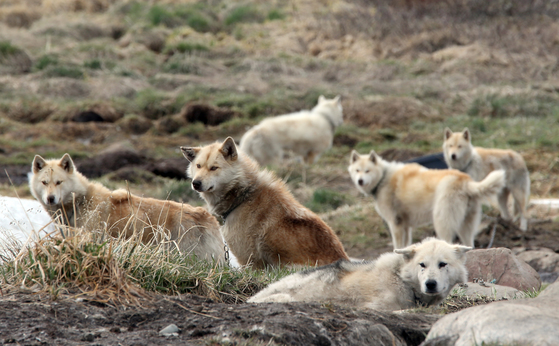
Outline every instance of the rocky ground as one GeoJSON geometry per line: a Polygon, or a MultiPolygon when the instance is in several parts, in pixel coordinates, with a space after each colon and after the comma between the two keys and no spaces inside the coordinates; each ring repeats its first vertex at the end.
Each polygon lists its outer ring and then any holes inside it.
{"type": "MultiPolygon", "coordinates": [[[[266,117],[313,107],[319,95],[342,95],[345,123],[336,131],[333,148],[307,169],[304,183],[301,165],[292,163],[269,167],[286,181],[296,198],[322,216],[335,230],[351,257],[372,259],[391,249],[390,236],[369,199],[359,195],[348,177],[346,168],[352,148],[364,153],[374,149],[388,160],[403,160],[440,151],[445,126],[457,131],[469,126],[475,145],[515,149],[523,155],[531,174],[531,200],[559,197],[559,142],[559,79],[556,72],[559,53],[559,8],[554,2],[418,1],[321,1],[319,7],[315,1],[196,1],[59,0],[0,1],[0,195],[32,198],[25,182],[35,153],[51,159],[70,152],[81,172],[113,189],[127,186],[133,193],[203,205],[184,176],[186,162],[177,148],[182,145],[201,145],[230,135],[239,140],[246,129],[266,117]]],[[[57,300],[23,291],[9,291],[3,286],[0,314],[0,342],[20,344],[126,344],[252,344],[417,344],[442,311],[402,315],[348,310],[331,306],[307,305],[263,306],[219,304],[194,296],[175,298],[155,296],[136,307],[111,306],[62,296],[57,300]],[[171,323],[179,326],[178,336],[161,337],[158,332],[171,323]]],[[[556,208],[532,206],[530,227],[526,233],[501,220],[493,208],[484,208],[483,228],[476,240],[476,247],[505,247],[522,256],[550,281],[555,280],[558,265],[553,258],[559,253],[559,220],[556,208]],[[537,251],[547,255],[547,262],[525,254],[537,251]]],[[[414,241],[435,234],[429,225],[414,233],[414,241]]],[[[460,303],[456,296],[453,304],[462,308],[486,301],[460,303]]]]}

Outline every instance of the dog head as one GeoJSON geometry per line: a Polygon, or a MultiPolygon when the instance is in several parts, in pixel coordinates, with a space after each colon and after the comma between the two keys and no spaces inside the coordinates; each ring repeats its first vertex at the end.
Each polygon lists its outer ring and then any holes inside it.
{"type": "Polygon", "coordinates": [[[382,178],[383,171],[379,163],[381,159],[373,150],[367,155],[360,155],[357,151],[353,150],[351,154],[349,167],[348,168],[351,178],[358,190],[365,194],[370,194],[372,189],[374,189],[382,178]]]}
{"type": "Polygon", "coordinates": [[[470,161],[472,153],[471,136],[469,129],[465,128],[462,132],[453,133],[449,128],[446,128],[444,134],[443,150],[445,159],[447,163],[451,168],[462,169],[466,167],[470,161]]]}
{"type": "Polygon", "coordinates": [[[57,206],[71,201],[73,189],[73,182],[75,170],[75,166],[69,154],[66,153],[60,160],[47,160],[36,154],[32,164],[32,169],[33,175],[30,182],[31,193],[37,199],[45,205],[50,206],[57,206]]]}
{"type": "Polygon", "coordinates": [[[332,99],[327,99],[321,94],[318,99],[318,103],[312,110],[313,113],[318,113],[322,114],[330,119],[336,127],[341,125],[343,122],[343,109],[341,101],[341,96],[339,95],[332,99]]]}
{"type": "Polygon", "coordinates": [[[216,191],[220,191],[222,186],[229,184],[235,175],[233,171],[233,166],[238,159],[238,150],[233,139],[229,137],[222,143],[216,143],[203,147],[181,147],[181,151],[190,164],[187,170],[187,174],[192,180],[192,188],[199,193],[210,193],[216,191]]]}
{"type": "Polygon", "coordinates": [[[446,298],[452,287],[458,283],[462,283],[467,281],[467,272],[465,266],[465,253],[473,248],[460,245],[453,245],[439,239],[433,238],[427,238],[420,243],[412,245],[403,249],[396,249],[393,251],[403,255],[405,263],[401,270],[401,275],[403,280],[412,284],[419,293],[436,298],[439,302],[446,298]]]}

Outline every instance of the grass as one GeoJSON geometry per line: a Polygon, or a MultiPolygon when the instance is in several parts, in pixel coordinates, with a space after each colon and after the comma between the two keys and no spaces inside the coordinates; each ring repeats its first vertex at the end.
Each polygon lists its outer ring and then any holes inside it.
{"type": "Polygon", "coordinates": [[[55,55],[47,54],[46,54],[37,59],[35,63],[34,64],[34,69],[39,71],[43,70],[49,66],[56,65],[58,64],[58,59],[55,55]]]}
{"type": "Polygon", "coordinates": [[[12,44],[8,41],[0,41],[0,57],[8,57],[16,54],[20,52],[21,50],[20,48],[12,44]]]}
{"type": "Polygon", "coordinates": [[[257,7],[251,4],[236,6],[231,9],[226,15],[224,20],[224,24],[229,27],[233,27],[238,24],[242,23],[261,22],[264,20],[263,16],[257,8],[257,7]]]}
{"type": "Polygon", "coordinates": [[[165,48],[165,53],[169,53],[173,52],[183,53],[202,52],[209,51],[208,47],[204,45],[199,43],[184,42],[180,42],[175,45],[168,47],[165,48]]]}
{"type": "Polygon", "coordinates": [[[13,244],[1,259],[0,268],[0,280],[2,284],[14,287],[32,287],[36,291],[49,293],[54,300],[62,295],[81,296],[89,299],[113,304],[136,305],[152,291],[172,295],[190,293],[206,296],[218,301],[230,303],[241,303],[265,285],[293,272],[282,268],[263,271],[256,271],[249,268],[235,269],[220,265],[211,261],[200,260],[186,254],[182,254],[166,244],[153,242],[146,244],[140,243],[141,231],[130,238],[111,238],[102,231],[90,229],[78,229],[62,226],[62,234],[44,238],[31,247],[22,249],[13,244]]]}
{"type": "Polygon", "coordinates": [[[85,77],[84,71],[80,67],[70,66],[52,65],[46,68],[44,76],[48,78],[57,77],[63,77],[77,79],[84,79],[85,77]]]}
{"type": "Polygon", "coordinates": [[[320,213],[339,208],[341,206],[347,203],[348,199],[346,195],[340,193],[329,189],[322,189],[322,188],[314,191],[312,198],[307,205],[308,208],[315,212],[320,213]]]}

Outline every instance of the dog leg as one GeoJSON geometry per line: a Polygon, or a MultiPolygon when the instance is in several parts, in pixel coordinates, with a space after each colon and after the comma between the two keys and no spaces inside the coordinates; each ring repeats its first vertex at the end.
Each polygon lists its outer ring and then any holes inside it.
{"type": "Polygon", "coordinates": [[[525,192],[523,189],[517,188],[512,189],[512,194],[514,201],[514,212],[515,216],[520,214],[520,228],[523,232],[527,230],[527,225],[526,204],[526,200],[527,200],[525,192]]]}
{"type": "Polygon", "coordinates": [[[509,198],[510,193],[510,189],[504,188],[503,189],[497,196],[500,211],[501,217],[505,220],[509,221],[512,220],[512,216],[510,215],[507,203],[509,198]]]}

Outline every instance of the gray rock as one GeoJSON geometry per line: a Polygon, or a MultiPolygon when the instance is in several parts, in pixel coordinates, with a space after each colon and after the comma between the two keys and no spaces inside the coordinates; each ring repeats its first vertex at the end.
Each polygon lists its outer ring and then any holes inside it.
{"type": "Polygon", "coordinates": [[[508,248],[495,248],[493,249],[487,249],[473,250],[466,253],[466,266],[469,274],[468,281],[472,283],[476,279],[481,279],[487,282],[494,283],[499,285],[513,287],[519,290],[524,291],[540,290],[541,280],[538,273],[529,265],[515,256],[508,248]]]}
{"type": "Polygon", "coordinates": [[[455,286],[454,290],[459,291],[456,293],[465,295],[469,297],[484,296],[492,298],[496,300],[504,299],[512,299],[525,298],[526,294],[512,287],[507,286],[503,286],[485,282],[479,283],[468,282],[466,285],[460,286],[455,286]]]}
{"type": "Polygon", "coordinates": [[[559,272],[559,254],[549,251],[526,251],[518,254],[517,257],[527,263],[538,272],[559,272]]]}
{"type": "Polygon", "coordinates": [[[466,346],[496,343],[500,344],[543,345],[559,345],[559,281],[546,289],[536,298],[530,298],[499,302],[470,308],[445,316],[433,325],[423,346],[446,345],[466,346]],[[455,344],[451,341],[456,339],[455,344]]]}

